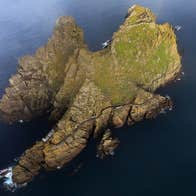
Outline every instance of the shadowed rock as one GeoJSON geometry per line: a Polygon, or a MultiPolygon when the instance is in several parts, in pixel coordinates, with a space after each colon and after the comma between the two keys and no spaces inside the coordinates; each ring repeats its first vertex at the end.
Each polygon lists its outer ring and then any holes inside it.
{"type": "Polygon", "coordinates": [[[109,127],[121,127],[127,124],[131,125],[144,119],[153,118],[164,109],[169,109],[172,105],[170,98],[154,94],[156,89],[172,80],[179,74],[181,67],[181,60],[177,50],[176,37],[170,24],[156,24],[155,15],[148,9],[136,5],[130,8],[127,16],[123,24],[113,36],[111,44],[107,48],[100,51],[94,52],[89,51],[84,42],[82,30],[76,24],[73,18],[69,17],[62,17],[58,19],[53,35],[45,46],[37,50],[34,56],[26,56],[20,59],[19,64],[18,72],[9,80],[10,84],[0,102],[0,118],[5,121],[10,123],[21,120],[30,120],[44,115],[49,114],[51,120],[55,120],[57,123],[47,137],[24,152],[17,164],[13,169],[13,181],[18,185],[31,181],[33,177],[39,173],[41,169],[52,170],[63,167],[77,156],[86,146],[90,137],[98,138],[102,137],[100,144],[98,144],[98,152],[101,158],[112,153],[119,143],[118,139],[113,139],[111,133],[105,135],[104,132],[109,127]]]}

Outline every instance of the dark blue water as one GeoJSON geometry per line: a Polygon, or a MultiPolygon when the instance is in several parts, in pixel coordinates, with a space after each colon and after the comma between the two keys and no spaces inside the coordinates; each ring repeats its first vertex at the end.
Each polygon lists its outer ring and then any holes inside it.
{"type": "MultiPolygon", "coordinates": [[[[102,161],[95,159],[95,147],[92,143],[77,161],[82,166],[80,171],[76,175],[72,175],[73,166],[68,170],[46,174],[42,174],[33,181],[29,186],[14,193],[10,193],[0,190],[0,196],[5,196],[9,195],[18,196],[32,196],[39,195],[52,196],[56,195],[61,196],[97,196],[101,195],[122,196],[172,196],[176,195],[181,196],[195,196],[196,192],[196,122],[195,118],[196,100],[196,42],[195,38],[196,32],[196,0],[150,0],[87,0],[83,1],[79,0],[0,0],[0,94],[2,94],[10,76],[16,72],[17,62],[17,58],[26,54],[33,53],[39,47],[45,43],[51,34],[56,18],[61,15],[71,15],[75,17],[78,23],[85,30],[85,37],[90,49],[95,50],[100,49],[101,43],[109,38],[122,22],[129,6],[136,3],[150,8],[155,12],[158,17],[158,22],[168,22],[174,25],[180,24],[183,27],[181,31],[177,33],[180,47],[183,48],[183,66],[185,74],[182,81],[172,84],[166,88],[159,90],[163,94],[170,94],[175,104],[175,109],[171,112],[165,115],[160,116],[156,119],[142,122],[132,127],[120,129],[114,132],[119,136],[121,143],[115,157],[102,161]]],[[[11,126],[0,123],[0,168],[6,166],[11,163],[14,158],[22,153],[25,149],[33,144],[37,138],[41,138],[50,128],[45,119],[40,119],[31,123],[23,124],[18,124],[11,126]]]]}

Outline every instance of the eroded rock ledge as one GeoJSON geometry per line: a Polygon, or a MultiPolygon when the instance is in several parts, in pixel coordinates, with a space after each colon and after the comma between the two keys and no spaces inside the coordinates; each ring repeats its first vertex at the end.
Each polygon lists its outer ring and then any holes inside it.
{"type": "Polygon", "coordinates": [[[128,14],[123,24],[113,36],[111,43],[107,48],[97,52],[93,52],[89,51],[84,41],[83,32],[76,24],[73,18],[69,17],[60,17],[57,21],[53,35],[45,46],[37,50],[34,56],[25,56],[19,60],[18,72],[9,79],[10,84],[0,102],[0,117],[2,120],[10,123],[22,120],[27,121],[48,114],[50,115],[50,119],[57,122],[53,129],[43,140],[38,142],[31,148],[25,151],[16,165],[13,169],[13,182],[18,185],[31,181],[42,169],[51,170],[59,169],[64,166],[76,157],[86,146],[90,137],[93,137],[101,142],[98,145],[98,154],[101,158],[112,153],[119,143],[118,139],[113,137],[107,127],[121,127],[127,124],[131,125],[144,119],[153,118],[163,110],[171,108],[172,104],[169,98],[154,94],[156,89],[172,80],[179,74],[181,67],[181,59],[177,49],[176,38],[172,28],[169,24],[156,24],[156,17],[149,9],[136,5],[129,9],[128,14]]]}

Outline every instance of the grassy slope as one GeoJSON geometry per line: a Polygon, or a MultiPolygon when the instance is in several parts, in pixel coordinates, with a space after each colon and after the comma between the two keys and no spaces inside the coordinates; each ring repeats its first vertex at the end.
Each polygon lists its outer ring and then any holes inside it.
{"type": "Polygon", "coordinates": [[[176,38],[171,26],[168,24],[159,25],[155,23],[155,17],[149,10],[139,6],[135,6],[134,11],[130,11],[130,16],[126,19],[125,23],[121,26],[118,32],[114,34],[111,49],[107,49],[103,56],[103,52],[96,54],[92,64],[96,67],[95,78],[95,83],[101,88],[105,94],[111,98],[114,104],[116,104],[130,100],[137,94],[137,89],[135,84],[145,87],[149,87],[154,90],[157,86],[152,86],[152,81],[158,78],[169,70],[171,70],[171,66],[178,64],[180,66],[180,57],[177,50],[176,43],[176,38]]]}

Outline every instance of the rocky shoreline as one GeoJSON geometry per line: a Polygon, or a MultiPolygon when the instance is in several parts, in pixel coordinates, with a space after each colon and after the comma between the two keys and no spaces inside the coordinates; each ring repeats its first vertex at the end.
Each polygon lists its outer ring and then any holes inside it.
{"type": "Polygon", "coordinates": [[[49,119],[57,123],[45,138],[38,142],[31,148],[26,150],[17,163],[12,169],[12,186],[20,186],[29,182],[42,170],[53,170],[62,168],[72,160],[87,146],[88,140],[92,137],[98,141],[97,152],[98,157],[103,158],[113,154],[115,149],[120,142],[117,138],[113,137],[109,127],[119,128],[126,124],[131,125],[144,119],[155,118],[159,113],[172,108],[172,103],[169,97],[166,97],[153,93],[160,87],[175,79],[179,74],[181,70],[181,59],[177,49],[176,37],[170,24],[156,24],[156,17],[149,9],[136,5],[130,8],[124,22],[120,27],[118,31],[114,33],[112,40],[103,50],[95,52],[89,51],[85,43],[83,36],[83,32],[77,25],[72,17],[60,17],[57,21],[53,34],[46,45],[36,51],[35,56],[27,56],[20,58],[18,72],[9,79],[10,86],[6,88],[5,93],[0,101],[0,119],[8,123],[28,121],[47,114],[51,115],[49,119]]]}

